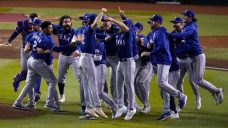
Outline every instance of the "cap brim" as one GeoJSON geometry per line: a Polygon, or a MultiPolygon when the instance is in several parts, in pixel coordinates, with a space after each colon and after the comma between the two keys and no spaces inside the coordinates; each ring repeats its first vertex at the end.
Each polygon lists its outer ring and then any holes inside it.
{"type": "Polygon", "coordinates": [[[107,22],[111,20],[106,20],[102,19],[101,22],[107,22]]]}
{"type": "Polygon", "coordinates": [[[170,22],[174,23],[178,23],[178,22],[171,20],[170,22]]]}
{"type": "Polygon", "coordinates": [[[186,15],[186,13],[182,12],[179,14],[186,15]]]}

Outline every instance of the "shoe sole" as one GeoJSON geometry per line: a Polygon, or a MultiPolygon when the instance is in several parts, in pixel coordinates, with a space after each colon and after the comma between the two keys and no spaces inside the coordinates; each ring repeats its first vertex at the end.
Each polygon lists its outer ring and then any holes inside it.
{"type": "Polygon", "coordinates": [[[108,116],[104,113],[94,110],[95,113],[103,117],[108,118],[108,116]]]}
{"type": "MultiPolygon", "coordinates": [[[[137,112],[133,112],[135,113],[129,118],[126,118],[125,116],[124,120],[128,121],[126,120],[131,120],[135,114],[137,112]]],[[[126,114],[126,116],[127,116],[127,115],[126,114]]]]}
{"type": "Polygon", "coordinates": [[[12,107],[15,109],[24,110],[28,110],[26,111],[30,110],[28,108],[24,108],[13,105],[12,107]]]}
{"type": "Polygon", "coordinates": [[[85,113],[86,113],[98,118],[99,116],[94,112],[95,113],[90,113],[90,112],[86,110],[85,113]]]}

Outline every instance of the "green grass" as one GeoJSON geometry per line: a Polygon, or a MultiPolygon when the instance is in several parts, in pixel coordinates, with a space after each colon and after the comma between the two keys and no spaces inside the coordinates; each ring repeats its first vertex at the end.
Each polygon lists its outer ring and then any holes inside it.
{"type": "MultiPolygon", "coordinates": [[[[200,36],[227,36],[228,34],[228,27],[227,23],[228,19],[228,16],[220,15],[210,15],[198,14],[197,17],[199,21],[198,23],[199,33],[200,36]]],[[[67,14],[71,16],[79,16],[86,12],[89,13],[99,13],[99,10],[87,9],[72,9],[60,8],[62,9],[56,8],[22,8],[18,7],[12,8],[6,8],[0,7],[0,12],[15,13],[23,13],[28,14],[34,12],[35,12],[42,16],[61,16],[67,14]]],[[[173,30],[172,29],[172,25],[169,21],[175,17],[176,16],[183,16],[178,13],[164,12],[151,11],[153,12],[143,11],[127,11],[126,9],[126,16],[130,17],[134,22],[139,21],[143,23],[145,29],[144,34],[147,34],[150,30],[149,26],[147,23],[149,17],[154,14],[157,13],[162,15],[164,19],[164,21],[163,25],[168,28],[169,31],[173,30]]],[[[0,23],[0,29],[14,29],[17,25],[14,23],[0,23]]],[[[108,15],[114,16],[118,16],[119,14],[117,10],[108,10],[108,15]]],[[[81,25],[81,22],[74,22],[73,26],[77,28],[81,25]]]]}
{"type": "MultiPolygon", "coordinates": [[[[116,120],[99,118],[98,120],[92,121],[82,121],[78,119],[79,113],[80,112],[78,83],[75,78],[71,69],[70,69],[68,73],[66,84],[66,102],[61,105],[62,109],[66,112],[58,113],[54,113],[43,109],[44,102],[47,95],[47,86],[43,80],[41,87],[42,95],[41,100],[37,103],[37,108],[41,113],[39,116],[17,119],[0,120],[0,128],[18,128],[19,125],[22,128],[49,128],[51,127],[60,128],[64,127],[69,128],[73,128],[77,127],[84,128],[102,128],[100,127],[114,128],[127,127],[136,128],[140,127],[145,128],[149,128],[153,127],[160,128],[213,128],[226,128],[228,125],[228,112],[227,110],[228,106],[228,102],[225,100],[223,104],[216,106],[212,97],[206,90],[200,89],[202,100],[202,109],[198,111],[194,110],[194,99],[192,91],[186,79],[185,85],[184,83],[185,92],[188,96],[188,100],[186,108],[180,113],[181,118],[177,120],[157,121],[156,119],[159,115],[161,111],[162,101],[159,94],[159,90],[156,84],[156,75],[153,79],[151,83],[150,94],[150,99],[151,111],[148,115],[136,114],[132,121],[124,121],[123,118],[117,119],[116,120]]],[[[12,104],[17,97],[25,82],[22,82],[19,92],[14,93],[12,89],[12,78],[19,70],[19,60],[0,59],[0,99],[0,103],[5,103],[12,104]]],[[[228,90],[228,86],[225,85],[228,83],[228,73],[219,71],[207,70],[206,69],[205,78],[219,87],[222,87],[226,90],[228,90]]],[[[57,73],[57,62],[55,59],[54,64],[55,75],[57,73]]],[[[110,110],[105,108],[105,112],[107,113],[110,118],[110,110]]],[[[227,93],[225,93],[225,99],[227,99],[228,97],[227,93]]],[[[24,99],[27,101],[27,98],[24,99]]]]}
{"type": "Polygon", "coordinates": [[[228,49],[226,48],[207,48],[206,47],[205,52],[207,58],[211,58],[215,59],[228,61],[228,49]]]}

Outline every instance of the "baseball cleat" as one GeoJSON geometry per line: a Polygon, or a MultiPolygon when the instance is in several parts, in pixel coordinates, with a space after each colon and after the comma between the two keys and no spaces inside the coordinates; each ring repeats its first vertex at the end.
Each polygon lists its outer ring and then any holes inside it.
{"type": "Polygon", "coordinates": [[[83,116],[82,116],[77,117],[81,120],[96,120],[96,118],[88,114],[87,114],[83,116]]]}
{"type": "Polygon", "coordinates": [[[145,106],[141,109],[141,113],[144,113],[145,114],[150,112],[151,111],[150,106],[145,106]]]}
{"type": "Polygon", "coordinates": [[[114,118],[118,118],[121,117],[122,114],[126,111],[124,106],[122,107],[117,109],[117,110],[116,114],[114,118]]]}
{"type": "Polygon", "coordinates": [[[64,101],[65,103],[65,95],[64,94],[60,94],[59,102],[63,103],[64,101]]]}
{"type": "Polygon", "coordinates": [[[180,107],[178,106],[177,105],[176,109],[178,113],[181,111],[180,107]]]}
{"type": "Polygon", "coordinates": [[[167,113],[163,113],[162,116],[161,114],[159,118],[156,119],[159,120],[163,121],[169,118],[171,118],[171,112],[165,112],[167,113]]]}
{"type": "Polygon", "coordinates": [[[135,113],[136,113],[136,109],[134,108],[133,110],[129,109],[127,114],[124,119],[125,120],[131,120],[135,113]]]}
{"type": "Polygon", "coordinates": [[[49,105],[45,105],[44,108],[48,110],[53,110],[53,106],[49,105]]]}
{"type": "Polygon", "coordinates": [[[98,118],[99,117],[95,112],[93,109],[94,108],[86,108],[85,113],[90,114],[90,115],[98,118]]]}
{"type": "Polygon", "coordinates": [[[171,111],[171,119],[178,119],[179,117],[179,113],[177,111],[176,113],[173,111],[171,111]]]}
{"type": "Polygon", "coordinates": [[[36,109],[36,105],[34,104],[29,104],[29,103],[23,106],[26,107],[28,109],[36,109]]]}
{"type": "Polygon", "coordinates": [[[106,118],[108,117],[103,111],[101,107],[95,107],[94,110],[96,113],[106,118]]]}
{"type": "Polygon", "coordinates": [[[201,97],[200,96],[196,96],[195,102],[195,106],[196,110],[199,110],[201,107],[201,97]]]}
{"type": "Polygon", "coordinates": [[[217,105],[222,103],[224,98],[224,92],[223,88],[219,88],[219,93],[215,94],[217,97],[217,103],[216,101],[217,105]]]}
{"type": "Polygon", "coordinates": [[[27,106],[26,108],[22,103],[14,103],[12,106],[13,108],[23,110],[28,110],[27,106]]]}
{"type": "Polygon", "coordinates": [[[184,95],[180,97],[182,98],[179,99],[179,106],[181,110],[186,104],[187,98],[187,97],[188,96],[184,95]]]}

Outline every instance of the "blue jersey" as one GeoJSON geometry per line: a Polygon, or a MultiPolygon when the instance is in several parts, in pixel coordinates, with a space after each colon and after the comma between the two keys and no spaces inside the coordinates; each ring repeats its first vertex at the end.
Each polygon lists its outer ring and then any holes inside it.
{"type": "Polygon", "coordinates": [[[95,37],[96,39],[95,35],[95,31],[90,27],[92,26],[87,25],[82,27],[82,33],[81,31],[83,38],[83,40],[81,45],[81,49],[82,53],[84,53],[95,54],[96,42],[95,37]]]}
{"type": "Polygon", "coordinates": [[[29,26],[29,19],[25,19],[24,21],[18,21],[17,24],[16,30],[12,33],[8,40],[8,42],[10,42],[14,40],[17,36],[17,35],[21,33],[22,37],[22,45],[23,49],[24,47],[26,43],[25,44],[26,36],[32,32],[32,30],[29,26]]]}
{"type": "Polygon", "coordinates": [[[95,57],[97,55],[98,56],[102,56],[101,60],[99,61],[94,61],[95,65],[104,64],[106,64],[106,55],[105,44],[102,42],[98,43],[96,45],[95,53],[95,57]]]}
{"type": "MultiPolygon", "coordinates": [[[[58,36],[59,46],[65,46],[69,44],[70,42],[71,44],[71,41],[73,37],[73,36],[77,34],[76,31],[77,30],[72,29],[72,28],[68,30],[64,29],[64,27],[60,25],[53,25],[53,34],[57,35],[58,36]]],[[[66,51],[62,52],[63,55],[70,56],[72,53],[73,52],[78,48],[77,44],[75,47],[68,47],[70,48],[66,51]]]]}
{"type": "Polygon", "coordinates": [[[35,32],[32,36],[28,42],[32,45],[32,52],[31,56],[36,59],[41,59],[45,61],[48,65],[52,64],[52,61],[53,57],[52,53],[48,54],[41,54],[37,53],[36,48],[41,48],[45,50],[49,49],[51,52],[52,50],[55,46],[55,45],[54,41],[52,37],[48,35],[46,35],[40,32],[35,32]]]}
{"type": "Polygon", "coordinates": [[[151,53],[151,62],[155,64],[158,64],[171,65],[172,61],[172,58],[170,53],[170,49],[169,42],[166,30],[164,27],[159,27],[155,29],[149,33],[147,37],[149,41],[149,42],[153,44],[153,51],[151,53]]]}
{"type": "Polygon", "coordinates": [[[142,39],[143,40],[143,44],[141,45],[141,40],[140,41],[140,42],[137,42],[138,46],[138,54],[141,60],[141,64],[144,65],[148,64],[146,63],[150,61],[150,56],[145,56],[141,57],[142,52],[151,52],[151,49],[148,49],[147,46],[148,41],[146,36],[145,36],[141,34],[142,35],[138,35],[137,38],[142,39]]]}
{"type": "MultiPolygon", "coordinates": [[[[106,52],[107,56],[116,56],[117,53],[116,48],[116,41],[115,39],[117,38],[111,38],[110,40],[106,41],[104,41],[106,52]]],[[[103,37],[104,38],[108,36],[115,37],[112,35],[115,35],[118,31],[119,33],[119,29],[116,24],[112,24],[112,25],[109,31],[105,31],[101,28],[103,27],[101,27],[96,30],[96,34],[98,35],[99,34],[100,36],[104,36],[103,37]]],[[[103,38],[101,37],[99,37],[101,38],[103,38]]]]}
{"type": "Polygon", "coordinates": [[[129,58],[133,57],[133,43],[134,35],[132,31],[131,30],[130,28],[129,31],[124,33],[122,32],[121,32],[116,35],[116,39],[117,53],[117,57],[121,59],[124,58],[129,58]]]}
{"type": "MultiPolygon", "coordinates": [[[[174,51],[177,57],[183,59],[187,58],[188,57],[187,48],[186,50],[185,40],[182,38],[176,38],[178,39],[174,38],[173,38],[169,36],[169,39],[170,45],[174,45],[174,51]]],[[[179,33],[177,31],[173,31],[172,33],[179,33]]]]}
{"type": "Polygon", "coordinates": [[[175,49],[176,45],[176,44],[171,38],[171,41],[169,37],[170,48],[170,52],[172,57],[172,63],[170,67],[169,72],[176,71],[180,69],[179,62],[177,60],[177,56],[175,52],[176,48],[175,49]]]}
{"type": "Polygon", "coordinates": [[[197,26],[195,22],[191,22],[187,24],[183,27],[182,32],[178,33],[171,33],[170,36],[174,38],[182,38],[186,41],[184,42],[185,44],[186,50],[188,54],[188,56],[192,57],[195,56],[196,56],[203,53],[202,49],[201,49],[198,37],[197,26]]]}
{"type": "Polygon", "coordinates": [[[133,49],[132,53],[133,51],[133,56],[136,56],[138,53],[138,47],[136,35],[135,31],[131,28],[128,30],[131,30],[133,37],[133,44],[132,47],[133,45],[132,51],[133,49]]]}

